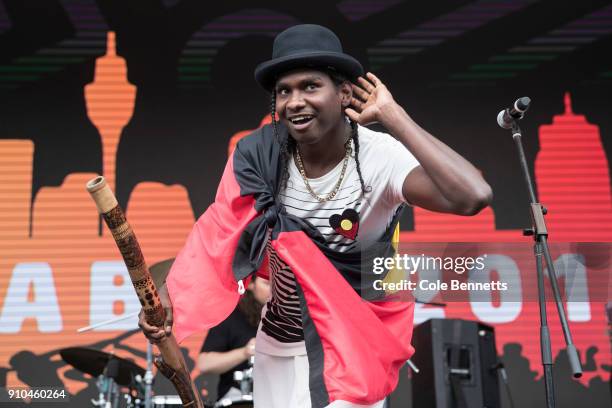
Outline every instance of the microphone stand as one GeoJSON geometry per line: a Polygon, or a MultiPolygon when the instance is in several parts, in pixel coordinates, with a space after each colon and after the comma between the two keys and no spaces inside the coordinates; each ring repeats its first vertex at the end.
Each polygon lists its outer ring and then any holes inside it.
{"type": "Polygon", "coordinates": [[[153,355],[152,348],[152,344],[147,341],[147,368],[144,379],[145,385],[145,408],[152,408],[152,382],[153,378],[152,369],[152,359],[153,355]]]}
{"type": "Polygon", "coordinates": [[[531,228],[525,228],[523,235],[534,237],[534,252],[536,263],[538,286],[538,297],[540,313],[540,342],[542,363],[544,372],[546,399],[546,407],[555,408],[553,372],[552,373],[553,363],[549,327],[548,329],[542,254],[548,267],[548,274],[565,340],[569,360],[574,378],[582,377],[582,369],[576,348],[573,343],[564,308],[562,304],[554,267],[547,240],[548,234],[544,219],[547,210],[537,200],[533,184],[529,172],[522,144],[522,134],[516,118],[512,120],[511,132],[518,151],[520,163],[530,198],[530,211],[532,223],[531,228]]]}

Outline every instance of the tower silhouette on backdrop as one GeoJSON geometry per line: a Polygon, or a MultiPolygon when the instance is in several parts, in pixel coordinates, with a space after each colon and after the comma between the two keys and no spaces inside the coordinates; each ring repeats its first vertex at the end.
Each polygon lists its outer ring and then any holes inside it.
{"type": "Polygon", "coordinates": [[[588,123],[584,115],[573,113],[570,93],[564,95],[565,113],[553,117],[552,125],[541,125],[539,133],[540,147],[535,164],[535,174],[540,201],[550,210],[546,216],[547,224],[550,228],[552,241],[608,242],[612,234],[612,202],[608,161],[602,145],[599,127],[588,123]]]}

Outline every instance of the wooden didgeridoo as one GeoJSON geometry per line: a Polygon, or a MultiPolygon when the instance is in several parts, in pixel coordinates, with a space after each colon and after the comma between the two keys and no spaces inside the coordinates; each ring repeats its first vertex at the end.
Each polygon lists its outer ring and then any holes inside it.
{"type": "MultiPolygon", "coordinates": [[[[144,311],[146,320],[148,324],[162,328],[165,320],[165,313],[155,286],[136,237],[113,193],[102,176],[98,176],[87,183],[86,187],[95,202],[99,212],[108,226],[125,262],[135,290],[144,311]]],[[[183,407],[196,408],[205,408],[189,373],[175,337],[171,334],[163,339],[158,345],[162,357],[156,357],[154,363],[158,368],[174,385],[182,402],[183,407]]]]}

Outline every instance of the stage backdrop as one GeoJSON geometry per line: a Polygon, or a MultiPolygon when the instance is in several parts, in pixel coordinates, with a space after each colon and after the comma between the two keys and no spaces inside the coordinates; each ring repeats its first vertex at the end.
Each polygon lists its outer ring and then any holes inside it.
{"type": "MultiPolygon", "coordinates": [[[[612,40],[612,7],[609,1],[565,1],[501,0],[416,2],[362,0],[287,2],[281,7],[270,1],[205,2],[188,0],[96,1],[56,0],[0,0],[0,355],[0,386],[65,386],[72,395],[71,406],[85,406],[95,393],[92,381],[61,361],[57,351],[64,347],[87,346],[116,352],[144,366],[145,343],[134,317],[78,335],[75,329],[136,312],[140,307],[113,240],[102,225],[83,185],[97,174],[103,174],[117,194],[138,237],[149,265],[175,256],[195,220],[211,202],[231,144],[269,119],[269,97],[253,82],[253,67],[270,56],[273,35],[294,24],[306,22],[324,24],[338,33],[348,51],[378,75],[415,121],[475,163],[494,189],[493,206],[472,218],[434,214],[420,209],[408,210],[401,222],[403,242],[529,242],[520,231],[530,224],[527,197],[511,136],[495,124],[496,113],[521,96],[530,96],[534,103],[522,123],[527,159],[541,200],[549,209],[547,220],[553,242],[610,242],[612,238],[612,203],[609,156],[612,151],[612,40]]],[[[538,309],[534,299],[524,299],[518,305],[495,301],[485,312],[469,303],[450,303],[444,308],[426,306],[415,309],[417,323],[431,317],[478,319],[495,327],[499,352],[507,366],[516,406],[535,406],[543,395],[539,349],[538,309]]],[[[579,382],[570,379],[554,307],[549,306],[561,407],[587,401],[609,407],[610,344],[604,297],[595,297],[570,313],[570,324],[585,367],[585,375],[579,382]]],[[[205,333],[184,342],[192,367],[205,333]]],[[[173,393],[167,383],[157,383],[157,393],[173,393]]],[[[589,267],[585,272],[588,279],[597,272],[589,267]]],[[[521,277],[535,271],[521,268],[521,277]]]]}

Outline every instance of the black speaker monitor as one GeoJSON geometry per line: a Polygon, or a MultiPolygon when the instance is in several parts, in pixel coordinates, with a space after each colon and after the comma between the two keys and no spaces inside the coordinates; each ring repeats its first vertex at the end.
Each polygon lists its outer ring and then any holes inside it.
{"type": "Polygon", "coordinates": [[[431,319],[414,328],[413,343],[416,350],[412,360],[421,371],[413,375],[412,384],[413,408],[501,408],[497,368],[498,360],[496,351],[494,329],[490,326],[477,322],[458,319],[431,319]]]}

